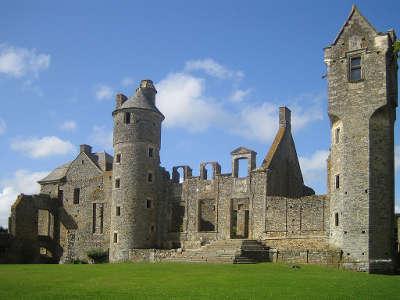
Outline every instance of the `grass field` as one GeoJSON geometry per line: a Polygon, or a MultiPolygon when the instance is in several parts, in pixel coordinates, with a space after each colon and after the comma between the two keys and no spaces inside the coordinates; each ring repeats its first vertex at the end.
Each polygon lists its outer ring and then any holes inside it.
{"type": "Polygon", "coordinates": [[[195,264],[114,264],[92,265],[0,265],[0,299],[400,299],[400,276],[372,275],[338,270],[331,268],[307,265],[295,270],[287,265],[271,264],[241,265],[195,264]]]}

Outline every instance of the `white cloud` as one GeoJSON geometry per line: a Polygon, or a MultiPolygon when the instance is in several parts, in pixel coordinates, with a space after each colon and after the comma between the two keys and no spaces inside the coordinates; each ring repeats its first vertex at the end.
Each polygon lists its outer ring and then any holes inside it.
{"type": "Polygon", "coordinates": [[[98,100],[108,100],[112,98],[114,94],[114,93],[113,89],[109,86],[105,85],[98,85],[95,89],[95,95],[98,100]]]}
{"type": "Polygon", "coordinates": [[[326,150],[317,150],[309,157],[300,156],[299,161],[303,175],[304,182],[310,186],[315,182],[324,183],[320,180],[326,181],[326,173],[327,163],[326,161],[330,152],[326,150]]]}
{"type": "Polygon", "coordinates": [[[121,80],[121,85],[125,87],[130,87],[134,85],[135,81],[133,78],[129,77],[126,77],[121,80]]]}
{"type": "Polygon", "coordinates": [[[185,73],[172,73],[158,83],[157,88],[158,92],[157,97],[157,105],[160,110],[164,114],[166,118],[164,123],[166,127],[180,127],[185,128],[191,132],[195,132],[202,131],[215,124],[217,120],[223,117],[224,113],[219,104],[204,95],[204,80],[185,73]]]}
{"type": "Polygon", "coordinates": [[[75,148],[71,142],[63,140],[55,136],[48,136],[40,138],[18,138],[14,140],[11,144],[11,148],[16,151],[18,151],[33,158],[40,158],[57,155],[63,155],[74,152],[75,148]]]}
{"type": "Polygon", "coordinates": [[[258,106],[248,106],[243,109],[237,117],[232,116],[231,121],[230,127],[232,132],[247,139],[256,140],[263,142],[267,142],[271,140],[275,135],[277,131],[278,127],[278,106],[267,102],[266,102],[258,106]]]}
{"type": "Polygon", "coordinates": [[[5,121],[1,118],[0,119],[0,135],[4,134],[6,130],[7,126],[5,121]]]}
{"type": "Polygon", "coordinates": [[[32,49],[20,48],[11,46],[4,44],[0,44],[0,73],[7,75],[12,77],[19,78],[30,75],[33,75],[34,77],[38,77],[39,72],[44,70],[48,68],[50,64],[50,55],[46,54],[37,53],[36,49],[32,49]]]}
{"type": "Polygon", "coordinates": [[[251,92],[251,89],[241,90],[243,89],[238,89],[234,91],[230,97],[230,100],[233,102],[242,102],[247,97],[248,97],[251,92]]]}
{"type": "Polygon", "coordinates": [[[395,148],[395,167],[396,173],[400,168],[400,145],[396,145],[395,148]]]}
{"type": "Polygon", "coordinates": [[[29,194],[34,194],[39,192],[40,187],[37,181],[45,177],[49,172],[32,172],[25,170],[17,170],[14,174],[12,178],[0,180],[0,226],[8,227],[8,218],[10,214],[11,205],[13,204],[17,197],[20,193],[29,194]]]}
{"type": "Polygon", "coordinates": [[[306,94],[298,97],[290,101],[288,106],[292,113],[292,127],[294,131],[300,130],[308,125],[313,122],[323,120],[323,116],[324,114],[322,106],[323,95],[313,94],[306,94]]]}
{"type": "Polygon", "coordinates": [[[241,80],[244,76],[243,71],[237,71],[231,70],[210,58],[205,58],[207,59],[191,60],[186,62],[185,67],[185,71],[202,71],[211,76],[222,79],[234,79],[241,80]]]}
{"type": "Polygon", "coordinates": [[[66,120],[68,121],[64,121],[60,126],[60,129],[66,131],[72,131],[76,130],[77,126],[76,122],[72,120],[66,120]]]}
{"type": "Polygon", "coordinates": [[[113,134],[112,130],[108,130],[105,126],[93,126],[92,131],[90,138],[90,139],[93,144],[103,148],[107,150],[112,150],[113,148],[113,134]]]}

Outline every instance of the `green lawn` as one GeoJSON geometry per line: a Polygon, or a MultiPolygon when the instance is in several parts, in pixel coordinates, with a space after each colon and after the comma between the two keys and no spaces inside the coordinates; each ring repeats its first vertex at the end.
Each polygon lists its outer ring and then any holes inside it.
{"type": "Polygon", "coordinates": [[[134,299],[293,299],[400,299],[400,276],[372,275],[347,271],[342,271],[331,268],[307,265],[297,269],[291,268],[287,265],[269,263],[252,265],[186,264],[114,264],[92,265],[0,265],[0,299],[134,299]]]}

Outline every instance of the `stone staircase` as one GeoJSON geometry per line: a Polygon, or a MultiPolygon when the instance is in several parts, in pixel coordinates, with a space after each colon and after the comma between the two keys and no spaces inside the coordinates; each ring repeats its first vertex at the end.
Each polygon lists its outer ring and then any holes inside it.
{"type": "Polygon", "coordinates": [[[176,262],[213,263],[220,263],[249,264],[266,261],[269,261],[269,249],[264,246],[256,240],[250,240],[233,239],[229,240],[217,240],[205,245],[198,249],[187,249],[175,257],[166,258],[165,261],[176,262]]]}

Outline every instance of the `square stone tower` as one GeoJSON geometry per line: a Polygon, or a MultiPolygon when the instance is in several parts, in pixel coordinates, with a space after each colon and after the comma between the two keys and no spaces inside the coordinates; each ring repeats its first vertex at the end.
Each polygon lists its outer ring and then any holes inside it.
{"type": "Polygon", "coordinates": [[[328,90],[328,112],[331,123],[331,143],[329,185],[331,203],[330,218],[330,243],[343,251],[343,259],[346,267],[373,272],[387,272],[393,269],[394,246],[394,132],[395,110],[397,106],[397,56],[393,51],[393,44],[396,39],[393,29],[385,33],[378,32],[374,28],[354,5],[350,15],[331,46],[325,48],[325,62],[327,66],[328,90]]]}

